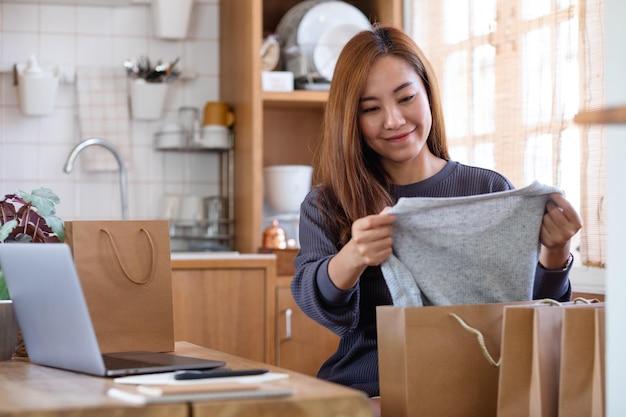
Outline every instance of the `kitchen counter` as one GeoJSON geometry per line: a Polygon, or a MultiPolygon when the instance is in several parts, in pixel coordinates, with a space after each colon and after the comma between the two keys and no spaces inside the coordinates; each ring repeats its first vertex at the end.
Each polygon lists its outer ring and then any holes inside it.
{"type": "Polygon", "coordinates": [[[238,252],[172,252],[171,257],[173,270],[186,269],[199,269],[227,267],[234,267],[238,266],[244,268],[274,265],[276,260],[276,255],[272,254],[240,253],[238,252]]]}
{"type": "Polygon", "coordinates": [[[199,251],[195,252],[171,252],[171,260],[198,260],[207,259],[211,260],[218,259],[235,259],[248,260],[269,259],[273,259],[272,256],[268,257],[267,254],[245,253],[244,254],[234,251],[226,251],[204,252],[199,251]]]}

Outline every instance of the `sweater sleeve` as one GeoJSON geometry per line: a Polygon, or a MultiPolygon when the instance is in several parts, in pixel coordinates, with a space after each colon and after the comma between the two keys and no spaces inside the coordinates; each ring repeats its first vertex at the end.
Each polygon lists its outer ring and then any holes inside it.
{"type": "Polygon", "coordinates": [[[562,302],[570,301],[572,292],[571,285],[569,278],[569,273],[572,267],[573,261],[565,270],[548,270],[539,264],[537,264],[533,289],[533,299],[542,299],[547,298],[556,300],[562,302]]]}
{"type": "Polygon", "coordinates": [[[346,291],[338,289],[332,282],[328,274],[328,264],[330,260],[338,251],[333,241],[328,235],[315,203],[316,193],[314,189],[307,197],[301,205],[299,226],[300,250],[294,261],[296,272],[291,284],[291,289],[294,299],[300,308],[306,315],[335,333],[341,336],[357,325],[359,318],[359,301],[360,293],[358,284],[353,288],[346,291]]]}

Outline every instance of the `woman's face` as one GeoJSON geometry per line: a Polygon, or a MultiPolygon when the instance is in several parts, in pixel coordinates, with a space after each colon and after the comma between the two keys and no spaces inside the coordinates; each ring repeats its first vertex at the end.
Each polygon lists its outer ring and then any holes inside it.
{"type": "Polygon", "coordinates": [[[432,124],[432,118],[427,93],[421,79],[411,65],[399,58],[390,56],[378,58],[372,67],[366,82],[364,93],[360,100],[358,122],[365,141],[370,148],[380,155],[382,165],[390,171],[426,157],[429,152],[426,143],[432,124]]]}

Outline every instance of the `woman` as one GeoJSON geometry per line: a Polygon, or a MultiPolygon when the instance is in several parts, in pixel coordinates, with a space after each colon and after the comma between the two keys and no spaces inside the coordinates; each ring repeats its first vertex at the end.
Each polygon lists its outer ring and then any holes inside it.
{"type": "MultiPolygon", "coordinates": [[[[434,73],[425,56],[410,38],[398,29],[376,26],[372,31],[361,32],[346,44],[336,64],[324,118],[323,137],[316,161],[316,186],[302,203],[300,221],[300,251],[295,260],[296,273],[291,286],[294,299],[306,314],[341,337],[337,352],[323,364],[318,377],[362,390],[372,397],[379,395],[375,306],[393,304],[379,265],[392,254],[392,235],[395,215],[385,214],[385,208],[393,205],[399,197],[448,197],[474,195],[509,190],[514,187],[505,177],[493,171],[464,165],[451,161],[448,154],[440,95],[434,73]]],[[[571,295],[568,273],[571,267],[570,240],[581,227],[581,218],[561,195],[553,194],[547,205],[540,232],[541,250],[535,276],[534,297],[567,300],[571,295]]]]}

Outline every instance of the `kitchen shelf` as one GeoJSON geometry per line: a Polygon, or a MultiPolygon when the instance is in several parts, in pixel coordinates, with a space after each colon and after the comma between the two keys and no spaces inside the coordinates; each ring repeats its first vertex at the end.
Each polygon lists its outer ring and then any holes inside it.
{"type": "Polygon", "coordinates": [[[108,6],[112,7],[121,6],[127,6],[135,4],[150,4],[152,0],[0,0],[0,3],[40,4],[51,5],[65,5],[88,6],[108,6]]]}
{"type": "Polygon", "coordinates": [[[625,106],[621,106],[603,109],[579,112],[574,118],[574,122],[581,124],[621,124],[626,123],[626,104],[625,106]]]}
{"type": "Polygon", "coordinates": [[[298,90],[291,92],[263,92],[262,97],[265,106],[278,108],[285,107],[294,108],[292,107],[307,108],[321,108],[326,102],[328,98],[328,92],[298,90]]]}
{"type": "MultiPolygon", "coordinates": [[[[320,139],[323,112],[328,96],[328,91],[300,90],[289,92],[272,92],[262,91],[261,75],[262,69],[260,54],[264,33],[273,33],[281,20],[290,9],[302,0],[229,0],[220,2],[220,99],[232,105],[237,118],[234,128],[235,146],[235,250],[244,253],[256,252],[262,241],[262,233],[266,225],[264,213],[264,185],[263,170],[266,165],[312,165],[320,139]]],[[[358,8],[374,22],[402,27],[402,0],[349,0],[350,4],[358,8]]]]}
{"type": "Polygon", "coordinates": [[[191,224],[180,224],[174,220],[170,226],[170,238],[173,240],[181,240],[189,244],[200,241],[216,243],[224,248],[233,249],[235,236],[234,225],[234,152],[232,148],[228,149],[221,149],[209,148],[198,146],[181,146],[183,147],[160,148],[154,148],[158,151],[167,152],[204,152],[217,153],[219,156],[219,169],[218,173],[219,191],[218,196],[222,198],[226,204],[226,216],[214,221],[208,220],[191,224]],[[217,229],[218,233],[209,233],[208,230],[212,227],[217,229]],[[207,233],[197,233],[202,229],[206,229],[207,233]]]}

